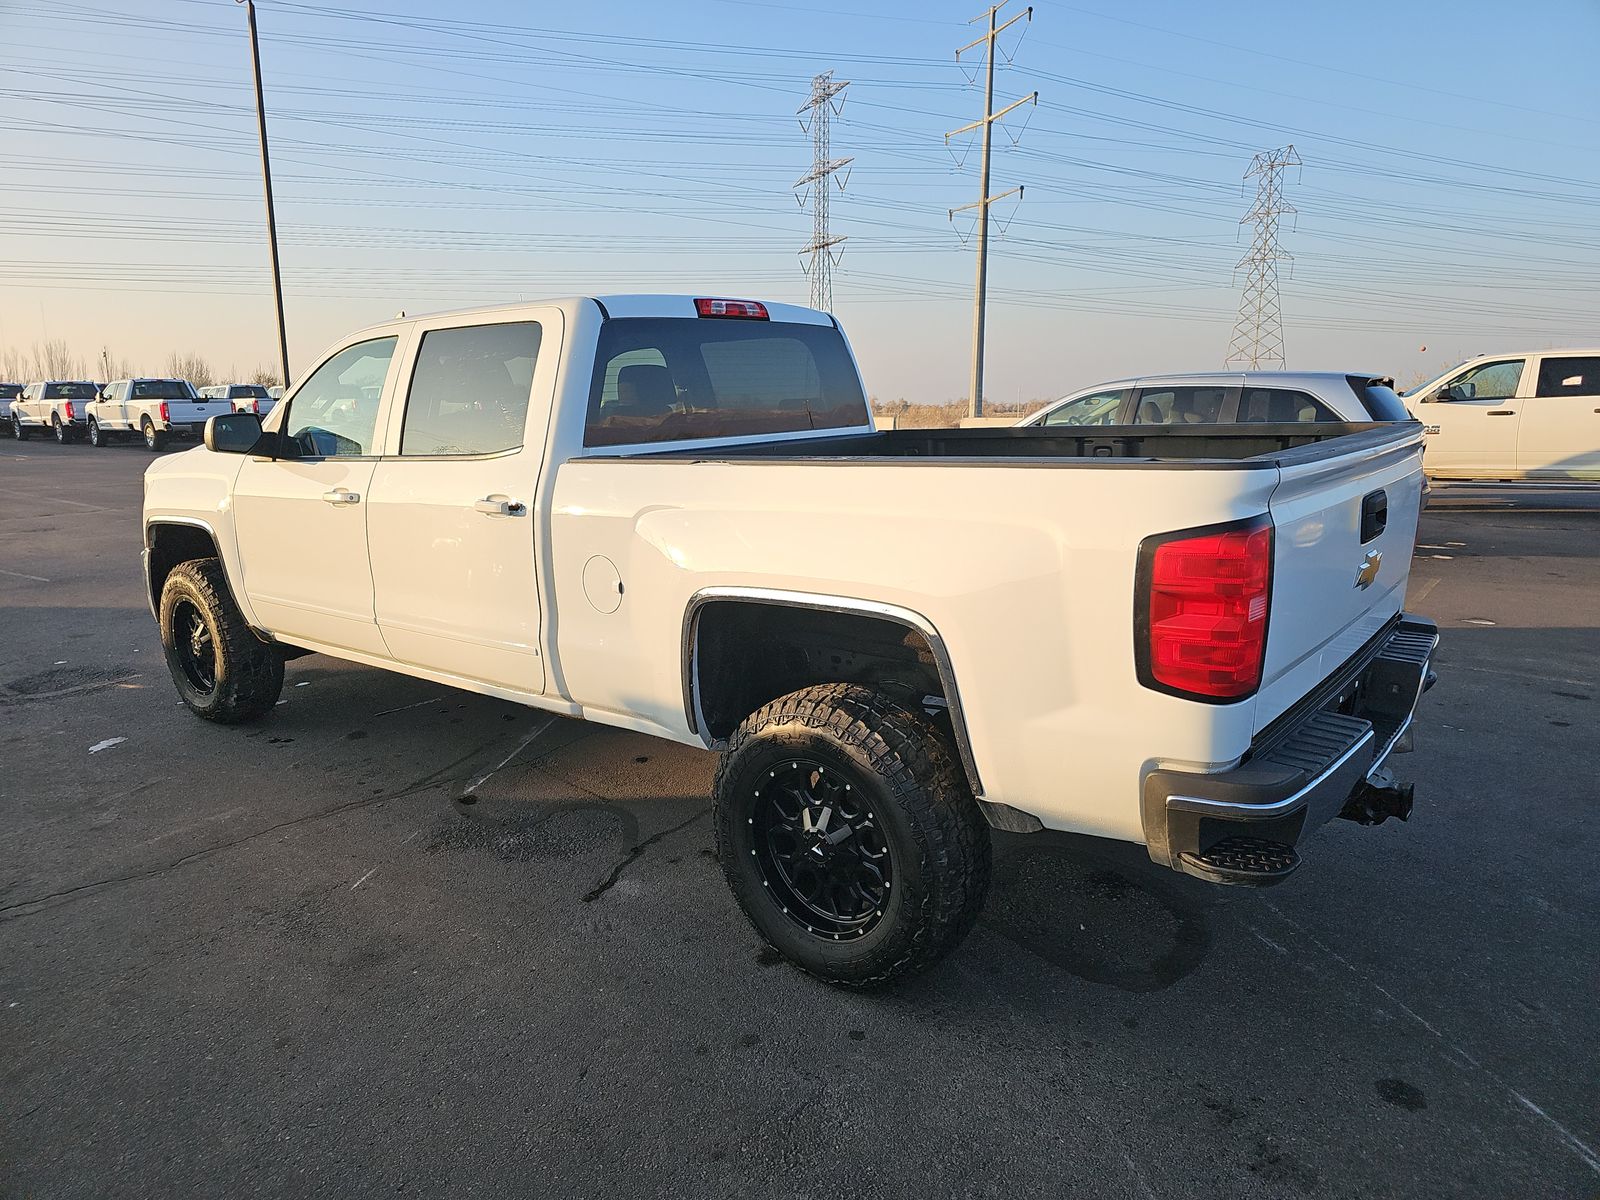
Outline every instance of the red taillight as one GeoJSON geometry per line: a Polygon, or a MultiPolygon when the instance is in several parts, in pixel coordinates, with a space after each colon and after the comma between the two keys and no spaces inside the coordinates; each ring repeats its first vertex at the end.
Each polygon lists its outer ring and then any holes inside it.
{"type": "Polygon", "coordinates": [[[1135,629],[1139,676],[1144,685],[1194,698],[1224,701],[1242,699],[1254,693],[1261,683],[1271,586],[1273,529],[1266,516],[1243,523],[1185,531],[1147,539],[1141,544],[1136,588],[1135,629]]]}
{"type": "Polygon", "coordinates": [[[706,317],[767,320],[768,314],[765,305],[759,302],[741,300],[700,298],[694,301],[699,317],[706,317]]]}
{"type": "Polygon", "coordinates": [[[251,405],[251,411],[256,415],[260,416],[260,404],[259,400],[252,400],[251,405]]]}
{"type": "Polygon", "coordinates": [[[66,420],[70,422],[76,419],[74,404],[70,401],[66,401],[63,406],[64,415],[66,420]]]}
{"type": "Polygon", "coordinates": [[[162,401],[159,406],[159,411],[160,417],[163,423],[170,423],[169,407],[167,401],[162,401]]]}

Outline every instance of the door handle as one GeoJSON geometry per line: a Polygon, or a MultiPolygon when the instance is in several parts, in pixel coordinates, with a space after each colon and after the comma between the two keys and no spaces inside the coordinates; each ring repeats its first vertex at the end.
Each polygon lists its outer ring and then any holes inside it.
{"type": "Polygon", "coordinates": [[[488,515],[501,516],[517,516],[526,511],[523,502],[502,497],[491,496],[480,499],[474,502],[473,507],[475,511],[488,515]]]}
{"type": "Polygon", "coordinates": [[[337,488],[322,494],[321,498],[324,502],[335,505],[355,504],[360,502],[361,497],[359,493],[343,488],[337,488]]]}
{"type": "Polygon", "coordinates": [[[1491,410],[1486,414],[1489,416],[1499,416],[1516,415],[1516,410],[1491,410]]]}

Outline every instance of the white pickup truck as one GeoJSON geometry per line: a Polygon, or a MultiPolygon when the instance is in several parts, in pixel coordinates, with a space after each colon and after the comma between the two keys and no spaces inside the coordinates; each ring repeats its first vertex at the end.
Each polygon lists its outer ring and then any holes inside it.
{"type": "Polygon", "coordinates": [[[276,402],[266,386],[258,384],[223,384],[199,388],[199,397],[204,400],[227,400],[235,411],[250,411],[262,417],[269,415],[276,402]]]}
{"type": "Polygon", "coordinates": [[[100,447],[117,438],[132,435],[140,436],[151,451],[163,451],[172,437],[199,439],[209,417],[236,411],[232,402],[201,399],[187,380],[167,378],[141,378],[109,382],[101,391],[98,399],[88,406],[88,436],[92,445],[100,447]]]}
{"type": "Polygon", "coordinates": [[[719,855],[734,894],[763,937],[800,966],[836,983],[871,984],[925,967],[957,943],[977,918],[989,881],[990,831],[1073,830],[1143,844],[1156,862],[1218,883],[1273,884],[1297,867],[1302,838],[1335,814],[1370,823],[1409,814],[1411,794],[1383,766],[1406,741],[1437,639],[1434,625],[1402,611],[1421,493],[1421,427],[1415,423],[875,431],[849,345],[828,314],[779,304],[668,296],[607,296],[395,320],[337,343],[264,422],[247,412],[212,419],[202,448],[155,462],[146,472],[143,551],[149,598],[178,694],[201,718],[238,723],[271,713],[289,657],[316,652],[723,752],[714,788],[719,855]]]}
{"type": "Polygon", "coordinates": [[[26,441],[35,430],[50,432],[58,443],[65,444],[76,441],[85,428],[87,405],[98,394],[98,385],[88,381],[48,380],[31,383],[11,403],[9,409],[10,432],[17,441],[26,441]]]}

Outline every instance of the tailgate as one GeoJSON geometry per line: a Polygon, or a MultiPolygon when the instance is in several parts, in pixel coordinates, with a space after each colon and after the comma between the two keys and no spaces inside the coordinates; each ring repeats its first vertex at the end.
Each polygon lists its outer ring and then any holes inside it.
{"type": "Polygon", "coordinates": [[[211,416],[234,412],[232,401],[223,400],[184,401],[174,400],[167,402],[168,423],[176,425],[204,423],[211,416]]]}
{"type": "Polygon", "coordinates": [[[1263,676],[1253,724],[1257,732],[1331,676],[1402,609],[1413,551],[1423,486],[1420,427],[1407,424],[1396,428],[1412,432],[1411,437],[1373,448],[1369,443],[1346,454],[1297,463],[1287,456],[1268,506],[1274,525],[1274,567],[1263,676]]]}

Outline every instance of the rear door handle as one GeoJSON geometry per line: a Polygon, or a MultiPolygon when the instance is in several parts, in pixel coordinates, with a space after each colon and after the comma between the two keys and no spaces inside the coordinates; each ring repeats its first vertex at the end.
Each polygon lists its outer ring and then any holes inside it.
{"type": "Polygon", "coordinates": [[[344,488],[337,488],[322,494],[322,500],[330,504],[339,505],[355,504],[360,502],[361,498],[360,494],[344,488]]]}
{"type": "Polygon", "coordinates": [[[475,501],[473,505],[474,510],[487,515],[504,516],[515,516],[522,515],[525,510],[524,503],[501,496],[490,496],[475,501]]]}
{"type": "Polygon", "coordinates": [[[1491,410],[1486,414],[1489,416],[1512,416],[1516,415],[1516,410],[1491,410]]]}

